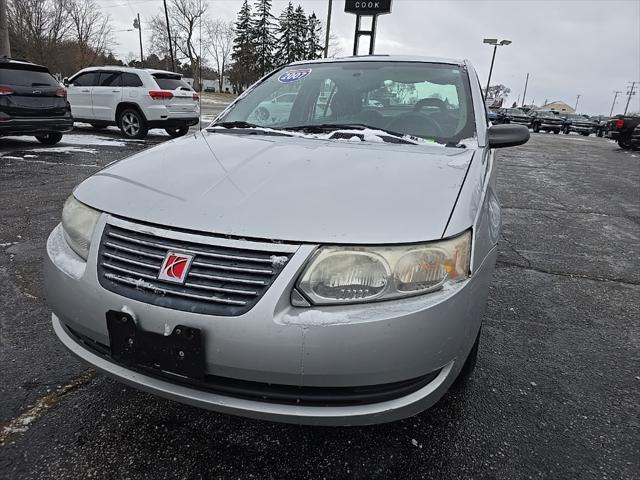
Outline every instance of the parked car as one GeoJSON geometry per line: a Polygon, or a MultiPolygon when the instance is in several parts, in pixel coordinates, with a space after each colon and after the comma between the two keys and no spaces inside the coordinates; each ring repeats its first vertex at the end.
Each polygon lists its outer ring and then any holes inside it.
{"type": "Polygon", "coordinates": [[[68,88],[68,97],[75,121],[88,123],[98,130],[109,125],[115,125],[119,127],[124,137],[135,139],[145,138],[149,129],[162,128],[172,137],[182,136],[188,132],[189,126],[199,124],[199,96],[182,78],[180,74],[158,70],[133,68],[114,66],[85,68],[64,81],[68,88]]]}
{"type": "Polygon", "coordinates": [[[366,56],[301,62],[282,67],[245,92],[210,127],[180,141],[165,143],[112,164],[81,183],[63,206],[62,221],[49,236],[45,264],[46,296],[53,310],[53,328],[64,345],[84,361],[126,383],[164,397],[222,412],[293,423],[338,425],[382,423],[413,415],[433,405],[456,381],[461,387],[476,363],[483,314],[496,257],[501,224],[493,149],[524,144],[530,135],[523,125],[486,125],[482,95],[474,68],[468,61],[398,56],[366,56]],[[451,108],[423,114],[422,107],[435,105],[434,99],[406,96],[398,103],[369,108],[361,99],[387,88],[397,91],[442,92],[451,108]],[[257,125],[249,122],[255,111],[293,85],[298,88],[285,121],[269,117],[257,125]],[[334,85],[326,108],[316,108],[323,84],[334,85]]]}
{"type": "Polygon", "coordinates": [[[634,137],[637,133],[636,127],[640,124],[640,115],[630,115],[626,116],[621,114],[615,116],[610,119],[607,135],[610,138],[618,142],[619,146],[624,149],[631,149],[634,145],[634,137]]]}
{"type": "Polygon", "coordinates": [[[0,61],[0,136],[34,136],[41,143],[51,145],[59,142],[63,138],[63,133],[71,131],[73,127],[73,122],[70,106],[67,100],[65,88],[57,82],[46,67],[24,61],[3,57],[0,61]]]}
{"type": "Polygon", "coordinates": [[[496,109],[488,108],[487,111],[487,121],[492,123],[495,124],[501,123],[498,116],[498,112],[496,109]]]}
{"type": "Polygon", "coordinates": [[[518,108],[506,108],[498,111],[498,123],[512,123],[524,125],[529,127],[531,123],[531,117],[526,113],[522,110],[518,108]]]}
{"type": "Polygon", "coordinates": [[[563,124],[562,129],[563,133],[568,134],[572,132],[578,133],[584,136],[588,136],[592,133],[595,133],[598,125],[592,120],[586,116],[577,114],[568,113],[563,115],[563,124]]]}
{"type": "Polygon", "coordinates": [[[545,110],[534,110],[529,112],[531,119],[531,127],[536,134],[541,131],[552,132],[555,134],[559,134],[563,126],[563,120],[556,112],[545,110]]]}
{"type": "Polygon", "coordinates": [[[595,122],[596,126],[595,125],[596,131],[595,129],[596,136],[601,137],[605,136],[608,128],[610,117],[603,115],[599,115],[595,116],[591,116],[591,120],[595,122]]]}
{"type": "Polygon", "coordinates": [[[297,94],[298,93],[285,93],[271,99],[261,102],[260,106],[254,111],[250,120],[261,122],[270,121],[272,122],[285,121],[291,109],[292,104],[297,94]]]}

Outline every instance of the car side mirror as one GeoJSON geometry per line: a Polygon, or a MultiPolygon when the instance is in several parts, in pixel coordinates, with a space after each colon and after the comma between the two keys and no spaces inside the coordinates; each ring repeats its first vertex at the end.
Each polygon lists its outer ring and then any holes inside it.
{"type": "Polygon", "coordinates": [[[529,130],[525,125],[511,124],[500,124],[498,125],[492,125],[488,130],[488,146],[491,148],[500,148],[516,146],[524,144],[529,140],[530,136],[529,130]]]}
{"type": "Polygon", "coordinates": [[[64,77],[62,82],[65,87],[68,87],[69,85],[69,81],[68,77],[64,77]]]}

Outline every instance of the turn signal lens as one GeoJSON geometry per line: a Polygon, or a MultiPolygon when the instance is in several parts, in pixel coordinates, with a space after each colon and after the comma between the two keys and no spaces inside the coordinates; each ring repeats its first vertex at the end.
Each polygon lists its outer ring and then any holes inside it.
{"type": "Polygon", "coordinates": [[[10,95],[15,93],[15,92],[12,88],[4,86],[0,86],[0,95],[10,95]]]}

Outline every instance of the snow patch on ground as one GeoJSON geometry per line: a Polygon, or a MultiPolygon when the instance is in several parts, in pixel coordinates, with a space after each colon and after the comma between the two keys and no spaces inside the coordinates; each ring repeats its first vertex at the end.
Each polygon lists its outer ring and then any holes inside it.
{"type": "Polygon", "coordinates": [[[68,147],[55,147],[43,148],[31,149],[30,151],[42,153],[65,153],[69,154],[76,153],[84,153],[97,154],[99,150],[91,148],[83,148],[70,146],[68,147]]]}
{"type": "Polygon", "coordinates": [[[121,139],[115,139],[105,136],[87,135],[69,134],[65,134],[60,144],[77,145],[100,146],[115,146],[122,147],[126,146],[126,141],[121,139]]]}

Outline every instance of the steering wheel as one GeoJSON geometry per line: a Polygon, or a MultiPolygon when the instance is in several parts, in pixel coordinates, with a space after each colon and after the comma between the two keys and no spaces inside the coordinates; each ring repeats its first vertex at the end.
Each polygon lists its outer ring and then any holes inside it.
{"type": "Polygon", "coordinates": [[[438,123],[423,113],[412,112],[408,112],[397,116],[385,127],[390,130],[420,137],[442,137],[443,133],[438,123]]]}
{"type": "Polygon", "coordinates": [[[420,112],[423,108],[427,106],[431,106],[439,108],[440,112],[445,113],[447,108],[445,102],[438,98],[424,98],[415,103],[413,108],[413,112],[420,112]]]}

